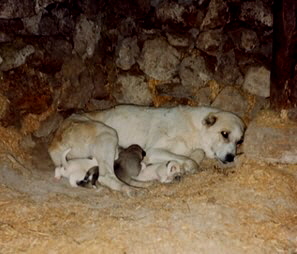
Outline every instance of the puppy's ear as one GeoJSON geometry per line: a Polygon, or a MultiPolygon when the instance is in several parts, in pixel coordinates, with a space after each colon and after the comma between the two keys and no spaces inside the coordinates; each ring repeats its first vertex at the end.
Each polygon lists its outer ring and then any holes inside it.
{"type": "Polygon", "coordinates": [[[171,173],[175,173],[177,170],[177,168],[174,164],[172,167],[171,165],[170,172],[171,173]]]}
{"type": "Polygon", "coordinates": [[[203,120],[202,122],[204,126],[205,124],[207,127],[211,127],[212,126],[216,123],[217,119],[217,117],[213,114],[215,113],[209,113],[203,120]]]}

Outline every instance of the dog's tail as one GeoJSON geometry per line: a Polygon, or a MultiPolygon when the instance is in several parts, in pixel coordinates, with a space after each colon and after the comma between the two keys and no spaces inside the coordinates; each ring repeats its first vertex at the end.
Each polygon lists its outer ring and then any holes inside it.
{"type": "Polygon", "coordinates": [[[67,158],[66,158],[68,153],[71,151],[71,148],[70,148],[66,150],[62,153],[61,162],[62,162],[62,166],[66,169],[68,165],[67,158]]]}

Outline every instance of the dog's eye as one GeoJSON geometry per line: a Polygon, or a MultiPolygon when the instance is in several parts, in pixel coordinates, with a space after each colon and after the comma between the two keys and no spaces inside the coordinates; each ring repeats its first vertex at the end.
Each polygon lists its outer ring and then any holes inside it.
{"type": "Polygon", "coordinates": [[[228,139],[229,135],[229,133],[225,131],[222,131],[221,134],[223,137],[223,138],[228,139]]]}

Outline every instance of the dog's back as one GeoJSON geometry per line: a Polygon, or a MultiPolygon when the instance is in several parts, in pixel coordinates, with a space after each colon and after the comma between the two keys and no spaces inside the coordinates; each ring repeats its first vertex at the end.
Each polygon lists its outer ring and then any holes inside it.
{"type": "Polygon", "coordinates": [[[62,172],[64,177],[68,177],[72,174],[76,172],[83,171],[81,172],[85,173],[91,168],[95,166],[98,166],[98,162],[97,161],[94,157],[90,159],[91,158],[79,158],[75,159],[67,160],[67,155],[71,150],[71,148],[67,149],[62,153],[61,159],[62,165],[62,167],[61,168],[63,172],[62,172]]]}

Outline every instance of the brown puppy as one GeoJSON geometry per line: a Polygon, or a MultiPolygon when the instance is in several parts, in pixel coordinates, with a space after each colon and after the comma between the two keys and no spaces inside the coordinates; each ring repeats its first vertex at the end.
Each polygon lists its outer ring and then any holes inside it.
{"type": "Polygon", "coordinates": [[[147,187],[152,184],[150,183],[139,182],[137,181],[132,179],[132,177],[137,177],[142,167],[141,163],[146,154],[146,152],[138,145],[134,144],[125,149],[120,149],[119,155],[118,159],[114,162],[114,170],[115,174],[118,178],[118,179],[127,184],[130,186],[137,187],[147,187]]]}

